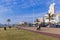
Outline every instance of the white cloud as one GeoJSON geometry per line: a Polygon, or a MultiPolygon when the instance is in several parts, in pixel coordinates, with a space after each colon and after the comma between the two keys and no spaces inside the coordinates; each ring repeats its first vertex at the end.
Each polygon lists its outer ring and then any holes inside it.
{"type": "Polygon", "coordinates": [[[52,3],[57,1],[55,0],[48,0],[46,3],[46,5],[50,5],[52,3]]]}
{"type": "Polygon", "coordinates": [[[43,4],[43,2],[41,0],[3,0],[1,2],[4,3],[4,5],[11,5],[11,6],[17,5],[17,4],[20,4],[19,6],[22,8],[28,8],[32,6],[40,5],[40,4],[43,4]],[[20,3],[21,3],[21,4],[20,3]]]}
{"type": "Polygon", "coordinates": [[[0,14],[3,13],[12,13],[13,12],[12,9],[4,7],[5,6],[0,5],[0,14]]]}
{"type": "Polygon", "coordinates": [[[33,14],[26,15],[20,16],[15,16],[15,18],[29,18],[38,17],[42,17],[46,14],[48,13],[44,12],[44,13],[39,14],[41,13],[34,14],[34,17],[33,14]]]}
{"type": "Polygon", "coordinates": [[[58,4],[60,4],[60,0],[56,0],[54,1],[58,4]]]}
{"type": "Polygon", "coordinates": [[[16,1],[17,0],[2,0],[1,2],[0,0],[1,4],[6,5],[10,5],[17,4],[16,1]]]}
{"type": "Polygon", "coordinates": [[[26,2],[23,1],[23,4],[19,5],[23,8],[30,8],[28,7],[39,5],[43,3],[44,2],[42,2],[39,0],[26,0],[26,2]]]}

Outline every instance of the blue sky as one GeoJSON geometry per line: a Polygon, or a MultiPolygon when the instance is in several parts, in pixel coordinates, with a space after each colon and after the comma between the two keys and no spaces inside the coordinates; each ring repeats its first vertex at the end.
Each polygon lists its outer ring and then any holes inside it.
{"type": "Polygon", "coordinates": [[[60,13],[60,0],[0,0],[0,23],[5,24],[8,22],[5,20],[10,19],[11,19],[11,23],[13,24],[18,23],[22,21],[33,22],[33,9],[34,11],[34,20],[37,18],[42,17],[48,12],[49,6],[51,3],[55,2],[56,3],[55,7],[56,13],[60,13]]]}

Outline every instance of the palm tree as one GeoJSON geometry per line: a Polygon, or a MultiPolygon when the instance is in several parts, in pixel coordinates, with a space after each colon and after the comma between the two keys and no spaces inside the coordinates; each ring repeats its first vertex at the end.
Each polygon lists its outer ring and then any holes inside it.
{"type": "Polygon", "coordinates": [[[52,17],[55,17],[55,14],[52,14],[52,16],[49,12],[48,14],[49,24],[49,28],[51,25],[50,21],[55,19],[52,17]]]}
{"type": "Polygon", "coordinates": [[[51,16],[50,12],[48,15],[49,21],[49,28],[50,26],[51,16]]]}
{"type": "Polygon", "coordinates": [[[9,24],[11,21],[11,19],[7,19],[8,25],[9,28],[11,28],[11,26],[9,26],[9,24]]]}

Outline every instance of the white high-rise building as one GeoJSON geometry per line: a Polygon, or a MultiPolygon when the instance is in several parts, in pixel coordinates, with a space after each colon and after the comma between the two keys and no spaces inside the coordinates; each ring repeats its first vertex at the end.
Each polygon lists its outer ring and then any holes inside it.
{"type": "Polygon", "coordinates": [[[48,13],[52,14],[51,15],[55,13],[55,3],[52,3],[49,7],[48,13]]]}
{"type": "Polygon", "coordinates": [[[45,15],[45,22],[48,23],[49,21],[49,15],[48,15],[49,13],[52,19],[50,19],[51,24],[52,22],[55,23],[56,23],[56,19],[55,10],[55,3],[52,3],[49,7],[48,14],[45,15]]]}
{"type": "Polygon", "coordinates": [[[51,17],[50,22],[52,23],[59,23],[60,21],[60,14],[56,14],[55,11],[55,3],[53,3],[49,6],[48,14],[46,14],[44,17],[46,18],[44,18],[46,23],[48,23],[49,21],[49,16],[48,16],[49,13],[51,17]]]}
{"type": "MultiPolygon", "coordinates": [[[[49,22],[53,24],[60,24],[60,14],[55,13],[55,3],[52,3],[49,7],[48,13],[44,16],[44,21],[45,23],[49,23],[49,22]],[[49,13],[51,17],[49,21],[49,13]]],[[[40,20],[40,23],[43,22],[43,17],[38,19],[40,20]]]]}

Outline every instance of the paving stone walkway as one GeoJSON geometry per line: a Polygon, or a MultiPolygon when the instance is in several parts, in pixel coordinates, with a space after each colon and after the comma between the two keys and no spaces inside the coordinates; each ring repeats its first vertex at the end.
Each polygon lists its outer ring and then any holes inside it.
{"type": "MultiPolygon", "coordinates": [[[[47,36],[52,36],[52,37],[60,38],[60,32],[58,32],[58,34],[53,32],[52,34],[50,30],[51,30],[51,28],[49,29],[50,32],[47,31],[47,32],[45,32],[46,30],[45,29],[49,30],[47,28],[42,28],[41,30],[36,30],[37,29],[37,27],[21,27],[20,29],[27,30],[32,32],[40,33],[40,34],[47,35],[47,36]],[[42,30],[42,29],[44,29],[42,30]],[[44,31],[43,31],[44,30],[44,31]]],[[[58,27],[57,29],[56,28],[53,28],[54,31],[56,31],[58,29],[60,30],[58,27]],[[56,29],[56,30],[54,30],[54,29],[56,29]]]]}

